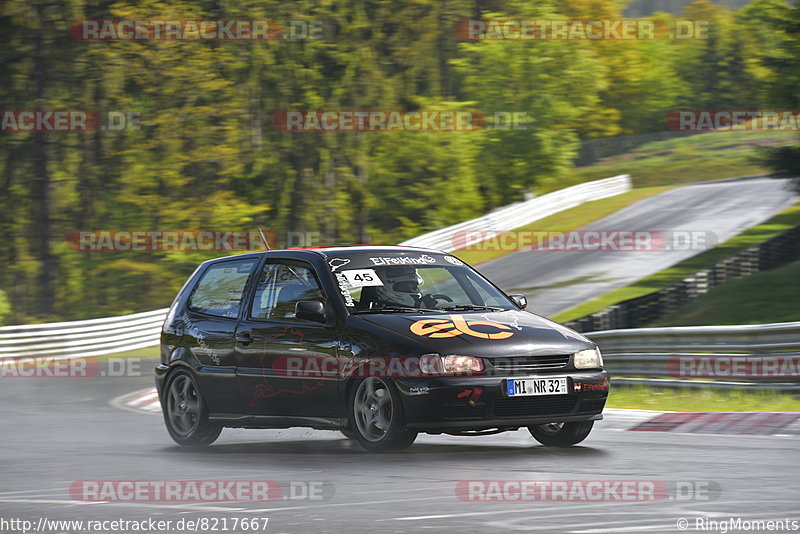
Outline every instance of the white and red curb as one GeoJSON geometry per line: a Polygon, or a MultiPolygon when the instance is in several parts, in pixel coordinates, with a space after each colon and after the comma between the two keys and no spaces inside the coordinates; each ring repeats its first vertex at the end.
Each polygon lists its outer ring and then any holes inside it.
{"type": "Polygon", "coordinates": [[[155,415],[161,415],[162,411],[156,388],[147,388],[149,389],[140,390],[117,397],[111,400],[110,404],[114,407],[124,410],[139,413],[143,413],[155,415]]]}

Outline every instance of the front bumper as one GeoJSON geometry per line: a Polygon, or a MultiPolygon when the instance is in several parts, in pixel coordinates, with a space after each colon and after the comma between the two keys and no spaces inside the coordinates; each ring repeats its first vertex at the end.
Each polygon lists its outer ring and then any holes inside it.
{"type": "Polygon", "coordinates": [[[395,381],[401,394],[407,427],[414,430],[426,432],[450,432],[495,429],[508,429],[552,422],[565,422],[599,420],[609,392],[609,380],[607,372],[599,370],[585,371],[572,370],[559,373],[516,375],[512,378],[550,378],[556,376],[567,376],[568,393],[563,395],[508,397],[505,393],[505,382],[508,377],[499,376],[420,379],[404,379],[395,381]]]}
{"type": "Polygon", "coordinates": [[[169,371],[170,367],[164,364],[160,364],[155,367],[155,385],[160,399],[163,393],[164,383],[166,379],[166,376],[169,371]]]}

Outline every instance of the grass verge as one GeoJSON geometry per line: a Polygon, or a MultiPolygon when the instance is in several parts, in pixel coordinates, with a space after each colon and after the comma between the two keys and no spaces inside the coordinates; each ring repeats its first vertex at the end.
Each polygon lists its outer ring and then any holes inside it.
{"type": "Polygon", "coordinates": [[[159,348],[160,347],[154,346],[129,351],[113,353],[92,357],[96,359],[101,360],[112,358],[116,359],[133,358],[149,359],[154,358],[158,358],[160,353],[159,348]]]}
{"type": "MultiPolygon", "coordinates": [[[[542,219],[530,224],[513,230],[515,232],[535,231],[539,232],[560,231],[570,231],[584,226],[609,215],[641,200],[668,191],[670,187],[649,187],[647,188],[635,189],[616,196],[588,202],[542,219]]],[[[455,256],[472,265],[495,259],[517,250],[502,250],[500,239],[492,239],[452,253],[455,256]]]]}
{"type": "Polygon", "coordinates": [[[607,407],[612,408],[639,409],[690,412],[773,411],[800,411],[800,395],[771,390],[752,391],[734,390],[649,388],[642,386],[631,386],[613,385],[610,392],[607,407]]]}
{"type": "Polygon", "coordinates": [[[781,267],[757,273],[742,279],[736,280],[714,288],[706,294],[679,308],[673,313],[648,326],[676,326],[740,324],[760,324],[800,320],[800,283],[800,259],[781,267]]]}
{"type": "Polygon", "coordinates": [[[708,268],[718,262],[746,248],[764,241],[790,228],[800,225],[800,204],[796,204],[779,213],[767,221],[751,228],[717,246],[625,287],[617,289],[551,317],[554,321],[563,322],[579,318],[601,310],[616,303],[648,294],[669,286],[700,270],[708,268]]]}

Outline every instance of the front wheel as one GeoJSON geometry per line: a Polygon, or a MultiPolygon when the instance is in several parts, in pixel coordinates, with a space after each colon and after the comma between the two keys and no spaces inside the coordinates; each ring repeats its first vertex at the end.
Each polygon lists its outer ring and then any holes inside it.
{"type": "Polygon", "coordinates": [[[564,447],[574,445],[584,440],[589,434],[593,426],[594,421],[583,421],[585,422],[551,423],[529,426],[528,430],[535,439],[546,446],[553,446],[564,447]]]}
{"type": "Polygon", "coordinates": [[[401,450],[408,448],[417,437],[417,433],[405,429],[401,401],[397,391],[390,381],[385,381],[381,378],[369,377],[357,383],[352,387],[349,399],[349,415],[350,425],[349,430],[360,445],[369,451],[401,450]]]}
{"type": "Polygon", "coordinates": [[[183,446],[204,446],[213,443],[221,433],[222,427],[209,422],[207,409],[194,376],[188,370],[178,369],[173,372],[165,385],[165,397],[162,403],[164,410],[164,417],[168,432],[175,442],[183,446]]]}

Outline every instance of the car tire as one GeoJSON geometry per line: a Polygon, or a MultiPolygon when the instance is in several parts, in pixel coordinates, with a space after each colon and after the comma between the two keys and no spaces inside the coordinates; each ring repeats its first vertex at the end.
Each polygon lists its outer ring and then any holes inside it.
{"type": "Polygon", "coordinates": [[[351,430],[348,428],[343,428],[345,429],[340,429],[340,432],[347,438],[351,440],[356,440],[355,433],[351,430]]]}
{"type": "Polygon", "coordinates": [[[186,369],[176,369],[170,375],[165,385],[162,404],[165,423],[170,436],[178,445],[190,447],[201,447],[213,443],[221,433],[222,427],[209,421],[207,408],[194,375],[186,369]]]}
{"type": "Polygon", "coordinates": [[[353,433],[353,437],[364,449],[375,452],[407,449],[417,437],[417,433],[406,429],[399,392],[390,380],[374,377],[369,377],[352,384],[348,400],[348,413],[350,425],[346,430],[353,433]]]}
{"type": "Polygon", "coordinates": [[[528,429],[532,436],[543,445],[548,446],[565,447],[577,444],[585,439],[589,434],[593,426],[594,421],[584,421],[582,422],[552,423],[529,426],[528,429]]]}

